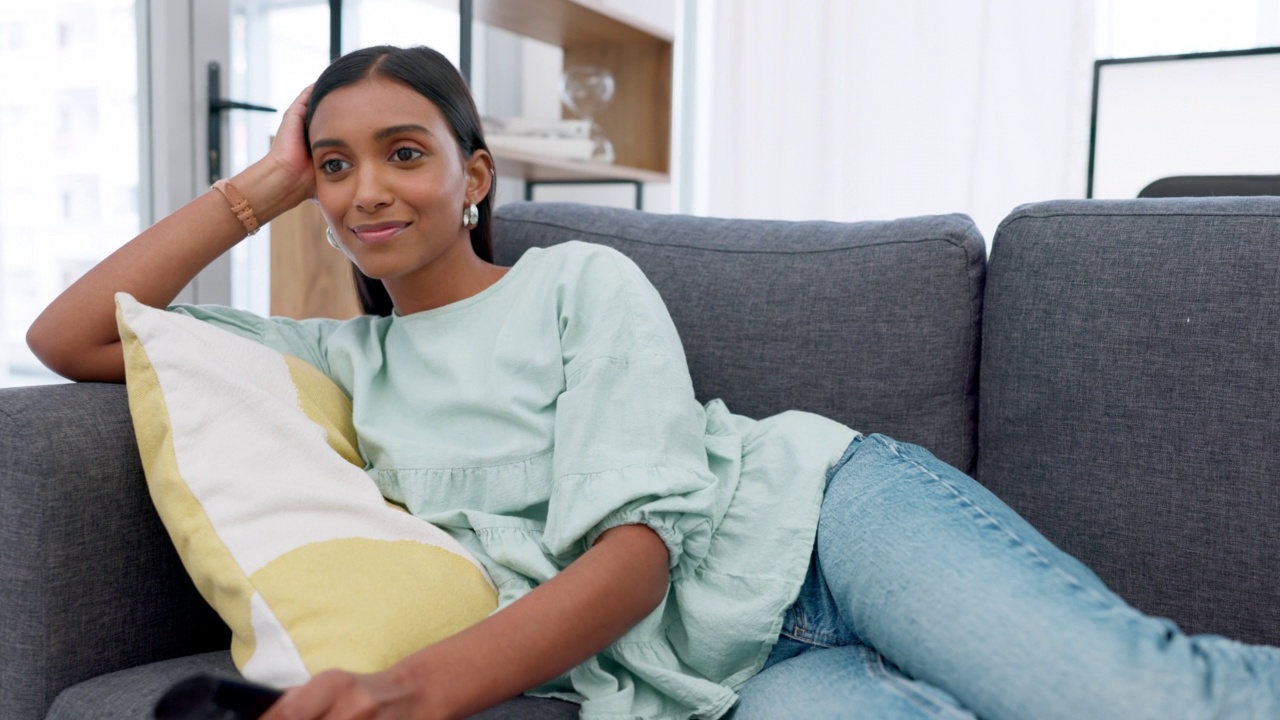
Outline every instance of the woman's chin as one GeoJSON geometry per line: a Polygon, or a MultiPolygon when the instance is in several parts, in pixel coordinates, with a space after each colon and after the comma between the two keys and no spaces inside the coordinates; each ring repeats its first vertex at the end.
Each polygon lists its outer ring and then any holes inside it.
{"type": "Polygon", "coordinates": [[[362,264],[358,262],[353,262],[356,268],[365,276],[371,279],[378,280],[384,280],[395,275],[390,269],[382,265],[375,263],[370,263],[362,264]]]}

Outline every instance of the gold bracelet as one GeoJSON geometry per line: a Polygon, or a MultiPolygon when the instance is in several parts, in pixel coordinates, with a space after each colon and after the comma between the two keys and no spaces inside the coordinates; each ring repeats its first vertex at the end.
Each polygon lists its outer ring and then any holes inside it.
{"type": "Polygon", "coordinates": [[[233,212],[243,225],[247,235],[252,236],[258,231],[259,225],[253,210],[250,206],[248,201],[227,179],[220,179],[214,183],[212,187],[220,192],[230,204],[233,212]]]}

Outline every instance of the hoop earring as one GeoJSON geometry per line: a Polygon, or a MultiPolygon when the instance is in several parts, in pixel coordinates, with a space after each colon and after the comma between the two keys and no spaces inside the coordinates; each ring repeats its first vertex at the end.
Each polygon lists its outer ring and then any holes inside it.
{"type": "Polygon", "coordinates": [[[325,234],[326,239],[331,246],[336,250],[342,251],[342,248],[337,241],[330,227],[326,227],[325,234]]]}
{"type": "Polygon", "coordinates": [[[479,213],[477,205],[473,203],[464,209],[462,217],[462,225],[468,229],[473,229],[478,224],[479,218],[479,213]]]}

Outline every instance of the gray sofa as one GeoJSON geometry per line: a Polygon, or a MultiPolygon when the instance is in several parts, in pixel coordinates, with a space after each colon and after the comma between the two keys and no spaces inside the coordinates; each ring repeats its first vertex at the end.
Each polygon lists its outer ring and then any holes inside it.
{"type": "MultiPolygon", "coordinates": [[[[499,260],[508,264],[526,249],[576,237],[615,246],[639,262],[665,297],[684,340],[696,388],[704,399],[720,397],[735,411],[758,417],[793,407],[826,414],[857,428],[920,443],[990,487],[1139,608],[1177,620],[1185,629],[1280,645],[1280,198],[1220,198],[1203,200],[1063,201],[1019,207],[998,229],[988,261],[982,239],[969,219],[958,215],[850,224],[717,220],[558,204],[512,204],[498,210],[499,260]]],[[[163,687],[195,671],[234,673],[226,651],[227,631],[193,590],[151,508],[136,455],[123,387],[87,384],[0,391],[0,718],[143,718],[163,687]]],[[[574,717],[573,704],[517,698],[485,717],[574,717]]]]}

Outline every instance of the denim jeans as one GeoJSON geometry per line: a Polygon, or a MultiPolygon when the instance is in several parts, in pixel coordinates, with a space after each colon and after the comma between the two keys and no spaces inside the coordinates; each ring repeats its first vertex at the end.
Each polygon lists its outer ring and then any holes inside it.
{"type": "Polygon", "coordinates": [[[988,490],[918,447],[875,435],[855,440],[828,476],[813,562],[799,598],[787,613],[781,638],[762,671],[743,686],[733,720],[764,718],[980,718],[984,720],[1280,718],[1280,649],[1245,645],[1216,635],[1186,636],[1169,620],[1144,616],[1115,595],[1086,567],[1051,544],[988,490]]]}

